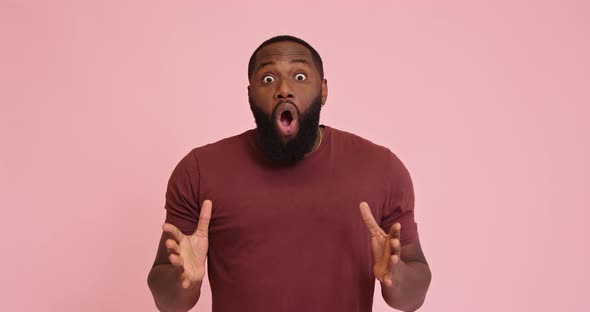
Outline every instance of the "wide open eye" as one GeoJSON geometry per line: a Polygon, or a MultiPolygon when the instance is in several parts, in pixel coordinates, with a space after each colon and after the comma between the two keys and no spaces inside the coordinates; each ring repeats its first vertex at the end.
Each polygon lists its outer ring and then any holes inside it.
{"type": "Polygon", "coordinates": [[[305,74],[301,73],[297,74],[296,74],[294,78],[295,78],[295,80],[299,81],[303,81],[307,79],[307,76],[305,74]]]}
{"type": "Polygon", "coordinates": [[[271,83],[275,81],[275,78],[274,77],[270,75],[267,75],[263,77],[262,81],[265,83],[271,83]]]}

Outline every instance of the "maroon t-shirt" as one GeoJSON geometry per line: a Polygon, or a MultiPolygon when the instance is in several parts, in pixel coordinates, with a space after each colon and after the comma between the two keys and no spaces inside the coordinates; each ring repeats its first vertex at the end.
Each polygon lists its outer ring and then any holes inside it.
{"type": "Polygon", "coordinates": [[[211,286],[213,312],[246,311],[356,311],[371,312],[375,279],[369,232],[360,215],[359,204],[366,201],[379,225],[387,232],[395,221],[402,223],[401,238],[402,245],[416,241],[418,236],[413,210],[414,196],[410,175],[399,159],[389,150],[355,135],[326,126],[321,126],[325,129],[323,141],[317,150],[304,159],[289,167],[274,167],[265,157],[256,141],[256,129],[193,150],[181,160],[171,175],[166,195],[166,221],[175,225],[185,234],[192,234],[197,226],[201,202],[209,198],[213,203],[212,216],[209,231],[208,274],[211,286]]]}

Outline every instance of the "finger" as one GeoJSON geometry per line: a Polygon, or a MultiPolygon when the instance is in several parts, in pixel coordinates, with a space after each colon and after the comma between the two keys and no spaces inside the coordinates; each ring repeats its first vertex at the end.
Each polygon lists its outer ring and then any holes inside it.
{"type": "Polygon", "coordinates": [[[401,256],[401,224],[399,223],[394,223],[392,226],[389,234],[391,238],[390,240],[391,248],[391,255],[395,255],[397,260],[394,263],[394,264],[398,262],[401,256]]]}
{"type": "MultiPolygon", "coordinates": [[[[389,258],[392,254],[393,249],[392,246],[392,240],[390,239],[385,239],[382,244],[383,248],[383,253],[381,256],[381,261],[383,261],[383,263],[388,263],[389,259],[389,258]]],[[[386,266],[389,267],[389,266],[390,265],[386,266]]]]}
{"type": "Polygon", "coordinates": [[[375,220],[372,214],[368,204],[365,202],[360,203],[360,208],[361,216],[364,222],[367,226],[372,236],[377,235],[381,235],[386,236],[385,232],[381,229],[375,220]]]}
{"type": "Polygon", "coordinates": [[[392,238],[391,240],[390,238],[390,247],[391,247],[389,256],[390,255],[395,255],[400,256],[401,252],[401,245],[400,240],[396,238],[392,238]]]}
{"type": "Polygon", "coordinates": [[[390,259],[391,263],[395,265],[396,264],[400,261],[401,257],[401,245],[399,240],[397,239],[392,239],[391,242],[391,246],[392,246],[391,250],[390,259]]]}
{"type": "Polygon", "coordinates": [[[169,234],[171,238],[172,238],[177,241],[176,242],[180,244],[184,236],[180,230],[175,226],[169,223],[165,223],[162,227],[163,231],[169,234]]]}
{"type": "Polygon", "coordinates": [[[212,202],[209,200],[205,200],[202,205],[197,228],[193,235],[206,238],[207,236],[208,238],[208,230],[211,218],[212,206],[212,202]]]}
{"type": "Polygon", "coordinates": [[[375,275],[375,276],[379,282],[386,286],[390,286],[392,284],[391,273],[388,271],[383,271],[378,274],[375,275]]]}
{"type": "Polygon", "coordinates": [[[190,280],[189,280],[187,275],[184,271],[181,275],[181,286],[186,289],[187,288],[190,286],[190,280]]]}
{"type": "Polygon", "coordinates": [[[384,285],[388,287],[392,285],[393,281],[392,280],[390,277],[385,277],[383,283],[384,285]]]}
{"type": "Polygon", "coordinates": [[[391,226],[390,230],[390,234],[389,232],[390,237],[400,239],[401,237],[401,224],[399,223],[395,223],[391,226]]]}
{"type": "Polygon", "coordinates": [[[181,253],[181,249],[179,245],[172,239],[168,239],[165,243],[169,253],[179,254],[181,253]]]}
{"type": "Polygon", "coordinates": [[[170,254],[168,258],[172,265],[179,268],[182,268],[184,263],[183,258],[178,255],[174,254],[170,254]]]}

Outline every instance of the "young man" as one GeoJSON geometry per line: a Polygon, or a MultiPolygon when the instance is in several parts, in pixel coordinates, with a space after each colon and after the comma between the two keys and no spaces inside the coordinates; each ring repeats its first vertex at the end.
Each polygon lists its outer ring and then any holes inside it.
{"type": "Polygon", "coordinates": [[[187,311],[198,301],[207,259],[214,312],[241,311],[371,311],[375,278],[380,280],[383,298],[392,308],[411,312],[422,306],[431,278],[430,270],[421,249],[414,214],[414,194],[410,175],[402,163],[391,151],[352,134],[319,124],[320,112],[327,99],[328,91],[321,58],[314,48],[302,40],[291,36],[278,36],[261,43],[250,59],[248,97],[257,127],[241,134],[193,150],[181,160],[171,175],[166,195],[166,221],[155,261],[147,280],[156,304],[161,311],[187,311]]]}

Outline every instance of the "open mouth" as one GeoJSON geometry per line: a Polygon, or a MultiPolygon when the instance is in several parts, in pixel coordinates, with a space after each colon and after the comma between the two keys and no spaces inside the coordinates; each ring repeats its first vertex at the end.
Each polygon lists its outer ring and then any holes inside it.
{"type": "Polygon", "coordinates": [[[293,120],[293,117],[290,111],[286,110],[287,111],[283,111],[280,116],[280,122],[283,127],[289,127],[291,124],[293,120]]]}
{"type": "Polygon", "coordinates": [[[277,118],[276,125],[280,134],[284,136],[291,136],[297,133],[298,128],[297,111],[296,107],[290,103],[282,103],[277,107],[276,114],[277,118]]]}

